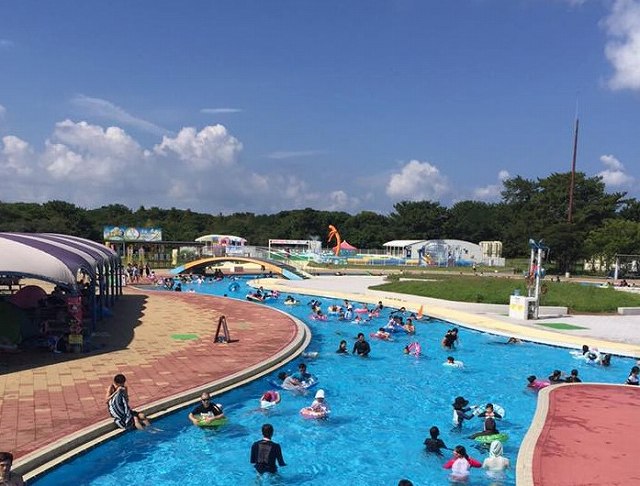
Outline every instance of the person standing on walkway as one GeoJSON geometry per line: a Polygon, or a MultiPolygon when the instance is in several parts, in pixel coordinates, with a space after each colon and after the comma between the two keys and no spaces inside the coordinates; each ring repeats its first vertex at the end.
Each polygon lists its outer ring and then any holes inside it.
{"type": "Polygon", "coordinates": [[[0,452],[0,485],[5,486],[24,486],[24,482],[22,476],[15,473],[11,472],[11,469],[13,461],[13,455],[8,452],[0,452]]]}
{"type": "Polygon", "coordinates": [[[251,448],[250,461],[254,466],[256,470],[259,474],[267,473],[277,473],[277,465],[284,466],[286,465],[282,455],[281,446],[277,443],[272,441],[272,438],[274,430],[271,424],[265,423],[262,427],[262,439],[253,443],[251,448]]]}

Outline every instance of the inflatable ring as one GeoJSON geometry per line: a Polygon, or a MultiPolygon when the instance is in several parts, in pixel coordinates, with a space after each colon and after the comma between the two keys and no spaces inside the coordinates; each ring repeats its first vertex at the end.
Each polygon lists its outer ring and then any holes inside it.
{"type": "Polygon", "coordinates": [[[240,289],[240,285],[236,282],[233,282],[228,286],[228,290],[232,292],[235,292],[239,290],[240,289]]]}
{"type": "Polygon", "coordinates": [[[489,444],[494,441],[496,440],[500,442],[504,442],[508,440],[508,435],[505,433],[498,433],[498,434],[478,436],[479,437],[474,438],[475,441],[481,443],[489,444]]]}
{"type": "Polygon", "coordinates": [[[310,407],[305,407],[300,410],[300,414],[305,418],[310,419],[323,419],[327,417],[328,415],[328,411],[324,410],[318,411],[315,410],[310,407]]]}
{"type": "Polygon", "coordinates": [[[204,428],[208,428],[221,426],[226,424],[228,421],[227,417],[222,417],[216,419],[210,420],[202,419],[198,421],[198,426],[204,428]]]}

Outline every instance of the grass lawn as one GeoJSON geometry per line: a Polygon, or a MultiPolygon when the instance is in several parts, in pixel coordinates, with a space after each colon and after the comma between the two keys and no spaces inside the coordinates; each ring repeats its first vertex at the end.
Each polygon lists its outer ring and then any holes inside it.
{"type": "MultiPolygon", "coordinates": [[[[389,282],[372,288],[374,289],[435,298],[453,301],[500,304],[509,304],[509,298],[517,288],[521,295],[528,295],[524,279],[514,279],[490,276],[454,275],[442,274],[437,276],[432,274],[423,280],[416,276],[415,280],[399,281],[397,277],[391,277],[389,282]]],[[[541,297],[541,306],[567,306],[570,312],[579,313],[615,313],[618,307],[640,307],[640,295],[617,291],[612,288],[602,288],[569,282],[544,282],[548,292],[541,297]]]]}

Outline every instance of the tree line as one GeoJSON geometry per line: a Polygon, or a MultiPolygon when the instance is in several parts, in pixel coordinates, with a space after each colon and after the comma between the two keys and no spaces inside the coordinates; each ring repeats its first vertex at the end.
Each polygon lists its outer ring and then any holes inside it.
{"type": "Polygon", "coordinates": [[[568,196],[570,173],[555,173],[545,178],[532,180],[518,176],[503,181],[500,202],[492,203],[469,200],[457,202],[448,208],[435,201],[405,201],[394,204],[392,213],[385,215],[370,211],[362,211],[356,214],[340,211],[319,211],[311,208],[284,211],[274,214],[235,213],[228,215],[197,212],[188,210],[139,207],[133,210],[121,204],[113,204],[94,209],[85,209],[64,201],[50,201],[42,204],[0,202],[0,231],[27,232],[50,232],[71,234],[101,242],[103,226],[108,225],[161,228],[165,241],[193,241],[196,237],[211,233],[236,235],[246,238],[251,245],[266,246],[269,238],[326,240],[328,224],[338,227],[343,238],[358,248],[367,249],[381,248],[384,242],[399,239],[459,239],[476,243],[487,240],[503,241],[503,257],[528,256],[528,239],[543,240],[550,249],[550,259],[560,271],[572,270],[574,264],[583,259],[599,258],[611,262],[616,254],[640,254],[640,202],[622,192],[607,192],[601,177],[588,177],[583,173],[576,173],[572,223],[568,222],[568,196]]]}

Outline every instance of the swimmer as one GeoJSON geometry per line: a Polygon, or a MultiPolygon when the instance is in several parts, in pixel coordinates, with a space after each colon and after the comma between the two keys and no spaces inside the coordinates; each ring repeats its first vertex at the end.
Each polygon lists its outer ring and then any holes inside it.
{"type": "Polygon", "coordinates": [[[355,354],[359,356],[366,357],[368,356],[371,350],[369,343],[366,341],[363,333],[359,333],[353,347],[352,354],[355,354]]]}
{"type": "Polygon", "coordinates": [[[336,353],[341,354],[348,354],[347,344],[346,340],[341,340],[343,341],[340,341],[339,347],[336,352],[336,353]]]}
{"type": "Polygon", "coordinates": [[[578,377],[578,370],[576,369],[572,369],[569,376],[565,379],[565,382],[570,383],[579,383],[583,381],[578,377]]]}
{"type": "Polygon", "coordinates": [[[500,414],[494,410],[494,405],[491,403],[487,403],[485,407],[485,410],[477,415],[480,418],[490,418],[501,419],[503,418],[501,414],[500,414]]]}
{"type": "Polygon", "coordinates": [[[324,390],[320,389],[315,393],[315,399],[312,403],[309,408],[315,412],[329,413],[330,409],[328,404],[325,400],[325,394],[324,390]]]}
{"type": "Polygon", "coordinates": [[[306,391],[302,384],[298,379],[293,376],[288,375],[287,372],[283,371],[278,374],[278,378],[282,381],[281,387],[286,390],[295,391],[305,393],[306,391]]]}
{"type": "Polygon", "coordinates": [[[530,375],[527,379],[528,382],[527,387],[535,390],[539,390],[546,387],[550,385],[550,382],[542,380],[538,380],[536,376],[534,375],[530,375]]]}
{"type": "Polygon", "coordinates": [[[631,369],[629,377],[627,379],[626,384],[636,386],[640,385],[640,380],[639,376],[640,372],[640,367],[634,365],[631,369]]]}
{"type": "Polygon", "coordinates": [[[509,337],[509,338],[505,344],[520,344],[523,342],[519,339],[514,337],[509,337]]]}
{"type": "Polygon", "coordinates": [[[613,356],[609,353],[605,354],[601,354],[599,358],[599,364],[602,366],[606,367],[610,366],[611,362],[611,357],[613,356]]]}
{"type": "Polygon", "coordinates": [[[420,356],[421,352],[421,347],[419,343],[417,342],[412,342],[405,346],[403,350],[404,354],[409,354],[416,357],[420,356]]]}
{"type": "Polygon", "coordinates": [[[290,295],[289,295],[285,298],[284,302],[290,304],[297,303],[296,299],[294,297],[290,295]]]}
{"type": "Polygon", "coordinates": [[[281,397],[279,393],[278,392],[273,390],[268,390],[270,391],[267,391],[261,396],[260,401],[263,402],[273,403],[277,404],[281,401],[281,397]]]}
{"type": "Polygon", "coordinates": [[[452,458],[443,465],[443,468],[447,469],[451,469],[451,480],[455,482],[467,482],[469,475],[469,471],[471,467],[480,468],[482,464],[468,455],[464,446],[458,445],[454,449],[452,458]]]}
{"type": "Polygon", "coordinates": [[[439,438],[440,432],[438,426],[432,426],[429,431],[430,437],[425,439],[424,444],[427,452],[436,454],[441,456],[442,454],[441,449],[449,449],[445,444],[442,439],[439,438]]]}
{"type": "Polygon", "coordinates": [[[489,457],[484,459],[482,466],[482,468],[487,470],[490,477],[497,479],[501,479],[495,476],[495,473],[499,473],[510,467],[510,461],[503,456],[503,444],[499,441],[495,440],[491,442],[489,449],[489,457]]]}
{"type": "Polygon", "coordinates": [[[482,431],[473,434],[468,437],[470,439],[474,439],[478,437],[484,436],[495,435],[499,434],[497,427],[496,422],[493,418],[489,417],[484,420],[484,426],[482,431]]]}
{"type": "Polygon", "coordinates": [[[447,356],[447,361],[442,364],[453,367],[461,368],[465,367],[462,361],[455,361],[454,357],[452,356],[447,356]]]}
{"type": "Polygon", "coordinates": [[[453,419],[454,429],[461,430],[464,420],[470,420],[475,416],[472,414],[466,414],[472,409],[468,407],[469,401],[461,396],[457,396],[452,404],[453,410],[453,419]]]}
{"type": "Polygon", "coordinates": [[[189,413],[188,418],[194,425],[198,425],[202,422],[206,423],[226,417],[223,412],[222,405],[213,403],[208,392],[202,392],[199,404],[189,413]]]}
{"type": "Polygon", "coordinates": [[[411,318],[407,318],[406,322],[403,327],[404,327],[404,330],[409,334],[414,334],[415,332],[415,327],[411,318]]]}
{"type": "Polygon", "coordinates": [[[376,338],[384,340],[388,340],[390,339],[390,335],[389,333],[385,331],[385,329],[381,327],[378,330],[374,335],[376,338]]]}
{"type": "Polygon", "coordinates": [[[447,349],[454,349],[458,340],[458,331],[457,327],[447,331],[442,341],[442,346],[447,349]]]}
{"type": "Polygon", "coordinates": [[[565,379],[563,377],[563,373],[559,370],[554,370],[552,374],[548,377],[548,380],[550,384],[555,384],[564,383],[565,379]]]}
{"type": "Polygon", "coordinates": [[[307,371],[307,367],[305,363],[300,363],[298,366],[298,372],[291,375],[301,383],[308,381],[312,378],[312,375],[307,371]]]}

